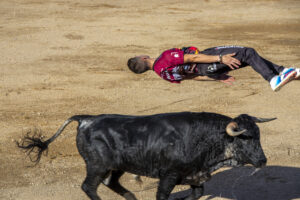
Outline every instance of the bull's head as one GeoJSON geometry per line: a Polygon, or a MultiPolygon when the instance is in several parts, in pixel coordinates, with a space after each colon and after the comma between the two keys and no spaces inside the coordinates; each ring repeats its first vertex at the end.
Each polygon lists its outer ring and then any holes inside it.
{"type": "Polygon", "coordinates": [[[266,119],[253,117],[243,114],[234,119],[227,125],[226,130],[227,134],[231,137],[232,142],[229,144],[230,148],[230,153],[233,158],[240,164],[251,164],[257,167],[261,167],[266,165],[267,160],[261,146],[260,139],[260,132],[258,126],[254,123],[259,123],[271,121],[277,118],[266,119]]]}

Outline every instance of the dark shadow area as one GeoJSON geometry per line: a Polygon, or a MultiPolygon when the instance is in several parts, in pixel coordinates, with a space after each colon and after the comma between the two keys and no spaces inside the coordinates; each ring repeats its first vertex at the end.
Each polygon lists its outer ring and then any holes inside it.
{"type": "MultiPolygon", "coordinates": [[[[277,166],[268,166],[261,169],[253,174],[256,168],[250,167],[246,167],[234,168],[215,174],[210,181],[204,184],[204,195],[207,197],[203,198],[207,200],[217,197],[220,197],[229,199],[248,200],[290,200],[300,198],[300,168],[277,166]]],[[[180,191],[182,192],[173,193],[169,199],[169,200],[173,200],[184,197],[190,194],[191,190],[180,191]]]]}

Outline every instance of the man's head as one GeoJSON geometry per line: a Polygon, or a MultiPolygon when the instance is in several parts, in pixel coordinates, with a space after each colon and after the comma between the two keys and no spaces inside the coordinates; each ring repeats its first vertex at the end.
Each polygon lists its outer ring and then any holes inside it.
{"type": "Polygon", "coordinates": [[[149,63],[147,61],[150,57],[146,55],[140,55],[142,56],[137,56],[129,59],[127,63],[128,66],[131,71],[138,74],[144,73],[146,71],[150,69],[149,63]]]}

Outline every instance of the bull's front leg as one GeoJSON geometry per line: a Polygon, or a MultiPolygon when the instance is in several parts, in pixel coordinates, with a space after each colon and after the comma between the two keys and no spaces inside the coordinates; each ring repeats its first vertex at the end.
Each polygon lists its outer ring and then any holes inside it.
{"type": "Polygon", "coordinates": [[[186,200],[197,200],[203,195],[204,191],[204,187],[203,185],[197,186],[193,186],[192,184],[192,187],[191,185],[192,193],[188,196],[183,199],[186,200]]]}
{"type": "Polygon", "coordinates": [[[195,175],[189,176],[188,175],[186,182],[187,180],[190,184],[192,190],[191,194],[186,197],[178,199],[175,200],[197,200],[202,196],[204,192],[204,188],[203,184],[211,178],[211,176],[209,173],[205,172],[200,172],[195,175]]]}
{"type": "Polygon", "coordinates": [[[196,185],[191,185],[192,193],[188,196],[183,199],[186,200],[197,200],[202,196],[204,192],[204,188],[203,183],[207,181],[211,178],[211,175],[208,173],[204,173],[200,172],[194,177],[195,179],[196,185]]]}
{"type": "Polygon", "coordinates": [[[168,174],[161,177],[159,183],[156,196],[156,200],[168,200],[170,194],[176,185],[179,179],[177,174],[175,173],[168,173],[168,174]]]}

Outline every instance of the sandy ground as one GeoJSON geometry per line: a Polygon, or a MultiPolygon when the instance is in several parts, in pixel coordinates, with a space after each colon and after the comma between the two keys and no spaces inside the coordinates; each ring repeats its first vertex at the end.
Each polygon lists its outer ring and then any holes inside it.
{"type": "MultiPolygon", "coordinates": [[[[52,136],[65,119],[76,114],[94,114],[111,113],[139,115],[178,111],[215,112],[234,117],[242,113],[260,117],[278,117],[276,121],[260,124],[262,145],[268,159],[268,166],[252,176],[253,168],[249,167],[221,170],[206,185],[205,195],[200,199],[300,199],[300,126],[299,113],[300,81],[293,81],[277,93],[272,92],[267,82],[249,67],[233,72],[237,80],[233,86],[227,86],[218,82],[207,82],[185,81],[180,85],[172,84],[160,79],[156,74],[150,72],[140,75],[135,75],[128,70],[126,64],[129,57],[142,54],[146,54],[156,58],[164,49],[193,45],[203,49],[214,46],[225,45],[238,45],[254,47],[260,54],[276,63],[288,66],[294,65],[300,67],[300,0],[201,0],[197,1],[187,0],[144,1],[134,0],[99,1],[91,0],[0,0],[0,133],[0,199],[42,199],[71,200],[88,199],[79,187],[85,176],[85,165],[78,153],[75,144],[76,123],[71,124],[57,140],[50,145],[48,156],[42,158],[40,164],[34,167],[24,153],[17,149],[14,142],[30,130],[38,129],[47,137],[52,136]]],[[[138,199],[145,200],[155,199],[156,189],[141,191],[146,188],[155,186],[156,180],[143,177],[144,185],[136,184],[131,175],[127,174],[120,179],[125,186],[135,192],[138,199]]],[[[98,191],[103,200],[123,199],[102,185],[98,191]]],[[[182,195],[188,192],[184,186],[177,186],[174,191],[182,195]]]]}

